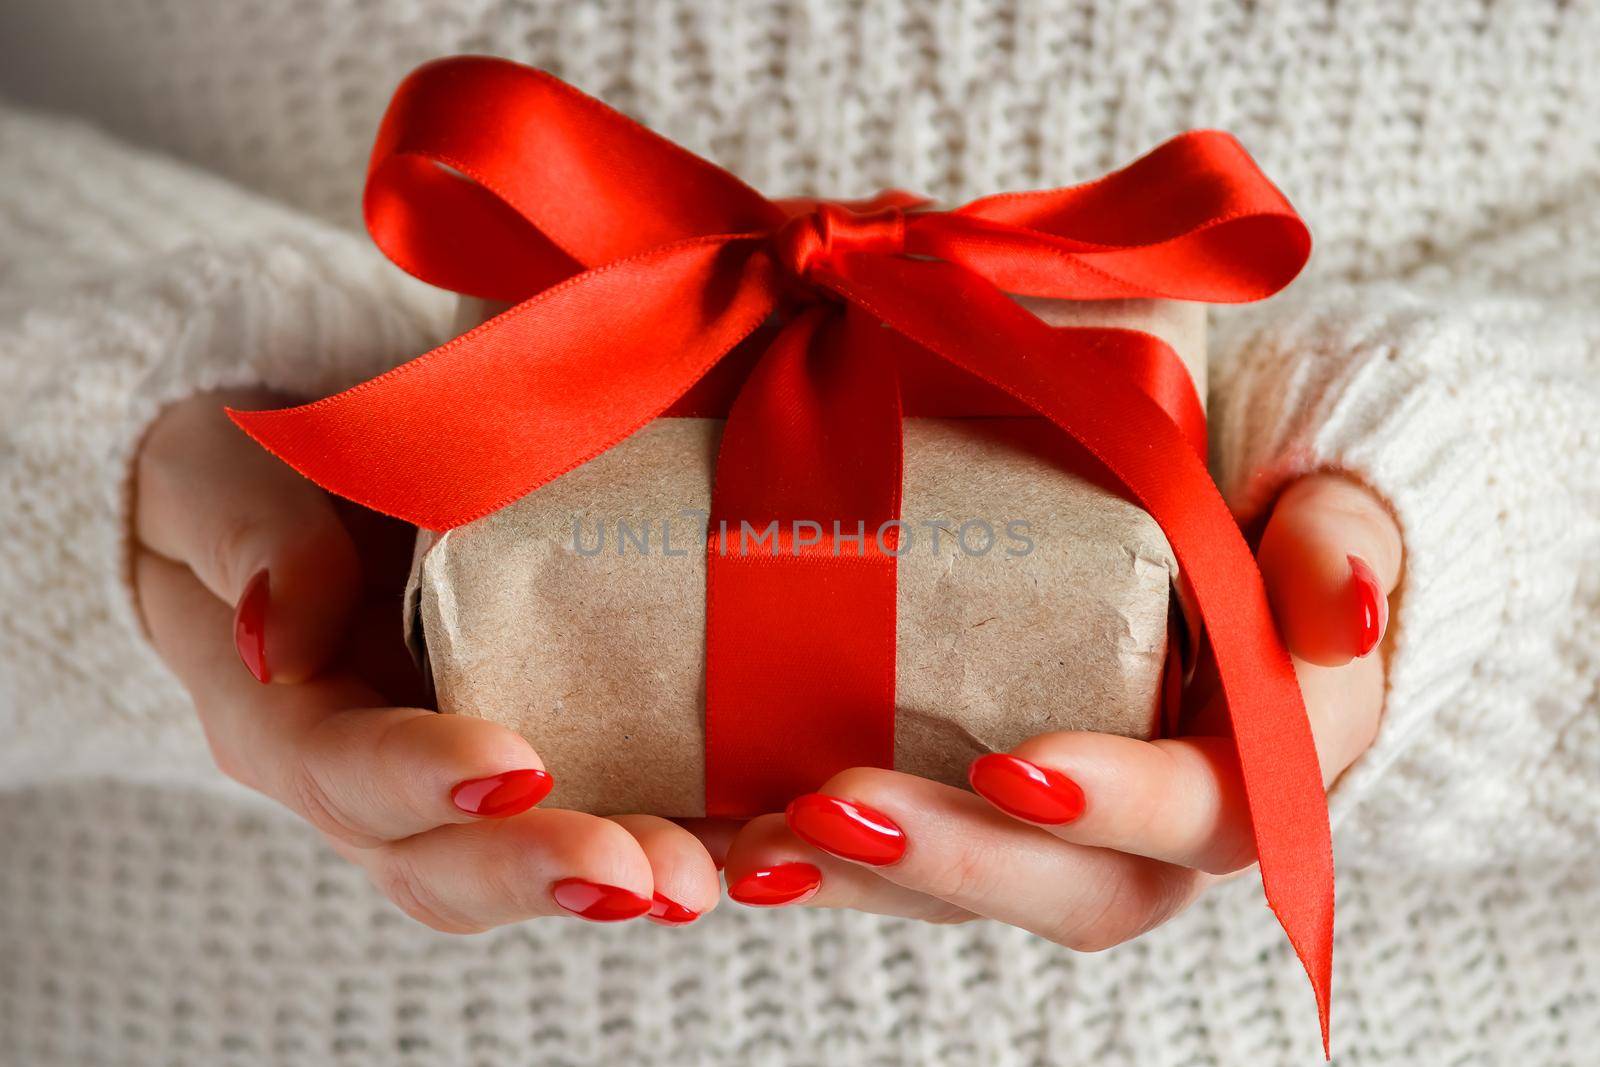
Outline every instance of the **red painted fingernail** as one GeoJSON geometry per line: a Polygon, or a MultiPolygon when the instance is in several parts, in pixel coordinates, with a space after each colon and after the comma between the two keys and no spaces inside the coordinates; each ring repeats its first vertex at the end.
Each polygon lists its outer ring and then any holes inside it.
{"type": "Polygon", "coordinates": [[[552,884],[551,893],[556,903],[564,909],[583,918],[598,922],[615,922],[633,919],[646,914],[651,910],[652,902],[648,899],[621,887],[593,882],[578,878],[566,878],[552,884]]]}
{"type": "Polygon", "coordinates": [[[1070,823],[1081,816],[1086,806],[1083,790],[1074,780],[1059,772],[1007,754],[991,753],[977,758],[969,768],[969,781],[975,791],[1007,814],[1031,822],[1050,825],[1070,823]]]}
{"type": "Polygon", "coordinates": [[[234,621],[234,639],[239,656],[252,675],[262,684],[270,683],[271,671],[266,658],[265,624],[269,603],[269,571],[263,568],[254,575],[245,588],[237,604],[234,621]]]}
{"type": "Polygon", "coordinates": [[[654,892],[652,902],[647,918],[653,922],[667,926],[682,926],[693,922],[698,918],[700,913],[686,907],[666,897],[658,892],[654,892]]]}
{"type": "Polygon", "coordinates": [[[455,806],[468,814],[488,818],[503,818],[525,811],[546,797],[553,786],[553,780],[547,772],[537,769],[518,769],[491,776],[463,781],[451,790],[450,797],[455,806]]]}
{"type": "Polygon", "coordinates": [[[800,903],[814,895],[821,886],[821,871],[810,863],[792,862],[755,870],[729,886],[729,897],[739,903],[751,906],[770,907],[800,903]]]}
{"type": "Polygon", "coordinates": [[[1368,564],[1358,556],[1352,555],[1347,557],[1351,570],[1351,586],[1354,603],[1355,633],[1355,654],[1358,658],[1368,656],[1381,641],[1388,622],[1388,602],[1374,573],[1368,564]]]}
{"type": "Polygon", "coordinates": [[[901,828],[888,816],[866,805],[819,793],[811,793],[795,798],[786,809],[786,819],[791,830],[798,836],[820,849],[843,858],[876,866],[892,864],[904,855],[907,839],[901,828]]]}

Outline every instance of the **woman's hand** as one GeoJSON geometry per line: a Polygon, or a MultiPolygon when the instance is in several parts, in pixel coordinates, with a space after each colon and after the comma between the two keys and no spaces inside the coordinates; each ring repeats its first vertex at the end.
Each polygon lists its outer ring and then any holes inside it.
{"type": "MultiPolygon", "coordinates": [[[[1210,882],[1255,862],[1250,820],[1220,705],[1203,681],[1195,685],[1184,737],[1147,742],[1095,733],[1055,733],[1032,738],[1011,753],[988,755],[974,762],[970,792],[896,772],[863,768],[840,772],[817,792],[796,800],[785,815],[767,815],[746,825],[727,847],[726,872],[732,898],[754,904],[810,903],[950,922],[981,916],[1011,923],[1078,950],[1102,949],[1138,936],[1182,911],[1210,882]]],[[[1380,641],[1402,562],[1399,532],[1385,508],[1362,487],[1338,477],[1323,474],[1299,481],[1279,499],[1257,553],[1280,626],[1292,651],[1326,783],[1330,783],[1370,745],[1379,723],[1384,685],[1380,641]]]]}
{"type": "Polygon", "coordinates": [[[533,748],[513,731],[487,721],[420,708],[420,682],[401,641],[401,596],[414,531],[359,509],[345,508],[249,441],[225,417],[222,406],[271,407],[271,396],[232,394],[201,396],[169,408],[152,427],[137,461],[134,577],[142,613],[155,647],[190,692],[218,766],[230,777],[283,803],[318,829],[407,913],[436,929],[467,933],[531,917],[571,912],[596,920],[649,917],[676,926],[714,907],[720,889],[712,858],[690,832],[662,818],[635,816],[607,819],[571,811],[532,809],[549,790],[549,778],[533,748]]]}

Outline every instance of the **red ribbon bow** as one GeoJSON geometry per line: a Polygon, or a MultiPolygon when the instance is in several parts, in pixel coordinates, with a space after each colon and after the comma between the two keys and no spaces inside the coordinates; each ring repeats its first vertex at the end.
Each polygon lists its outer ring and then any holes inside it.
{"type": "Polygon", "coordinates": [[[846,765],[893,765],[895,546],[903,415],[1029,414],[1054,422],[1165,530],[1213,647],[1248,797],[1266,895],[1311,978],[1327,1045],[1334,877],[1323,787],[1303,702],[1251,553],[1205,469],[1204,417],[1187,374],[1168,345],[1140,331],[1049,327],[1006,294],[1085,300],[1134,297],[1234,303],[1266,297],[1292,280],[1309,256],[1309,234],[1289,204],[1230,135],[1206,130],[1180,135],[1124,169],[1085,186],[987,197],[942,213],[899,191],[862,203],[768,200],[737,179],[548,75],[504,61],[466,56],[424,65],[398,88],[376,140],[364,202],[369,232],[393,262],[434,285],[516,306],[463,336],[349,391],[296,409],[233,414],[240,427],[329,491],[428,528],[449,529],[495,510],[596,456],[664,413],[728,413],[716,474],[709,542],[706,723],[708,811],[742,815],[775,809],[846,765]],[[839,522],[850,551],[779,535],[777,555],[723,551],[723,530],[801,519],[839,522]]]}

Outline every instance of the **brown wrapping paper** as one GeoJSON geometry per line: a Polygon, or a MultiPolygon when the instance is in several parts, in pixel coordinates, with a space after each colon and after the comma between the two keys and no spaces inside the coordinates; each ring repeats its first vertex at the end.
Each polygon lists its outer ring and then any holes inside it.
{"type": "MultiPolygon", "coordinates": [[[[606,814],[637,812],[686,817],[704,813],[703,729],[706,566],[702,541],[721,420],[661,418],[613,449],[496,513],[441,535],[421,532],[407,595],[407,623],[414,648],[429,668],[441,712],[476,715],[506,724],[531,740],[556,782],[548,804],[606,814]],[[620,521],[633,535],[621,552],[620,521]]],[[[959,785],[972,758],[1050,730],[1087,730],[1148,738],[1157,728],[1176,565],[1160,527],[1137,506],[1062,466],[1073,458],[1053,427],[1030,419],[909,419],[905,421],[903,515],[911,540],[898,565],[896,767],[959,785]]],[[[1036,302],[1028,305],[1053,323],[1136,327],[1165,338],[1183,356],[1203,394],[1205,310],[1199,305],[1152,301],[1036,302]]]]}

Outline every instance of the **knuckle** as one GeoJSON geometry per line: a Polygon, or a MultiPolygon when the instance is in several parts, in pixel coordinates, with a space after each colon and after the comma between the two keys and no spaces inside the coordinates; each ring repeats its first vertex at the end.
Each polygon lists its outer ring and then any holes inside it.
{"type": "Polygon", "coordinates": [[[369,848],[382,843],[380,839],[364,829],[335,803],[321,778],[304,762],[300,762],[291,774],[287,800],[293,809],[321,832],[358,847],[369,848]]]}
{"type": "Polygon", "coordinates": [[[1101,952],[1136,938],[1160,925],[1184,908],[1193,898],[1200,884],[1201,873],[1189,869],[1163,866],[1139,873],[1101,879],[1095,887],[1091,901],[1082,902],[1062,915],[1047,934],[1051,940],[1080,953],[1101,952]]]}
{"type": "Polygon", "coordinates": [[[1256,847],[1247,816],[1241,825],[1226,819],[1217,826],[1212,837],[1200,850],[1202,861],[1197,868],[1207,874],[1218,875],[1228,874],[1249,866],[1257,861],[1256,847]]]}
{"type": "MultiPolygon", "coordinates": [[[[1124,805],[1120,816],[1121,822],[1116,828],[1116,838],[1119,843],[1147,842],[1154,838],[1164,836],[1163,825],[1171,818],[1170,799],[1170,790],[1164,789],[1162,795],[1148,798],[1142,803],[1124,805]]],[[[1163,763],[1161,782],[1170,783],[1178,770],[1176,760],[1167,752],[1163,763]]],[[[1158,746],[1157,751],[1166,751],[1158,746]]]]}
{"type": "Polygon", "coordinates": [[[1168,788],[1160,803],[1146,806],[1148,817],[1134,840],[1177,839],[1173,849],[1207,873],[1225,873],[1255,862],[1254,845],[1240,784],[1237,760],[1231,744],[1221,739],[1193,739],[1183,744],[1154,743],[1153,748],[1165,756],[1160,780],[1171,784],[1182,783],[1182,788],[1168,788]],[[1166,828],[1166,834],[1157,834],[1158,822],[1166,828]]]}
{"type": "Polygon", "coordinates": [[[257,519],[242,515],[233,515],[219,520],[219,525],[198,562],[204,573],[231,588],[240,587],[247,576],[236,573],[245,560],[247,550],[260,531],[257,519]]]}
{"type": "Polygon", "coordinates": [[[396,850],[385,850],[374,871],[373,879],[382,893],[403,912],[411,918],[431,928],[445,933],[468,934],[485,932],[489,927],[465,916],[445,904],[427,879],[421,876],[414,864],[396,850]]]}
{"type": "Polygon", "coordinates": [[[371,722],[372,712],[363,712],[357,717],[337,715],[322,725],[322,729],[335,734],[330,745],[336,751],[347,745],[361,743],[369,748],[372,765],[386,784],[385,794],[399,794],[391,800],[421,825],[427,825],[459,815],[453,805],[433,803],[430,793],[423,785],[426,767],[420,764],[415,753],[426,746],[419,743],[419,731],[424,731],[445,719],[431,712],[420,711],[390,710],[369,739],[358,741],[362,725],[371,722]]]}
{"type": "Polygon", "coordinates": [[[1077,933],[1067,937],[1055,936],[1050,939],[1072,951],[1089,954],[1103,952],[1122,944],[1133,937],[1133,933],[1124,933],[1106,928],[1097,927],[1093,930],[1077,933]]]}
{"type": "Polygon", "coordinates": [[[932,925],[942,925],[947,926],[962,925],[973,921],[978,917],[974,913],[958,906],[941,902],[941,906],[937,907],[933,912],[924,917],[924,921],[932,925]]]}
{"type": "Polygon", "coordinates": [[[1044,933],[1051,940],[1077,952],[1099,952],[1121,943],[1130,936],[1129,905],[1108,879],[1101,879],[1094,886],[1087,900],[1075,901],[1060,913],[1044,933]]]}
{"type": "Polygon", "coordinates": [[[983,901],[993,899],[1004,890],[1005,858],[993,855],[985,848],[959,848],[951,851],[949,855],[928,864],[926,871],[917,888],[930,895],[951,901],[983,901]]]}

